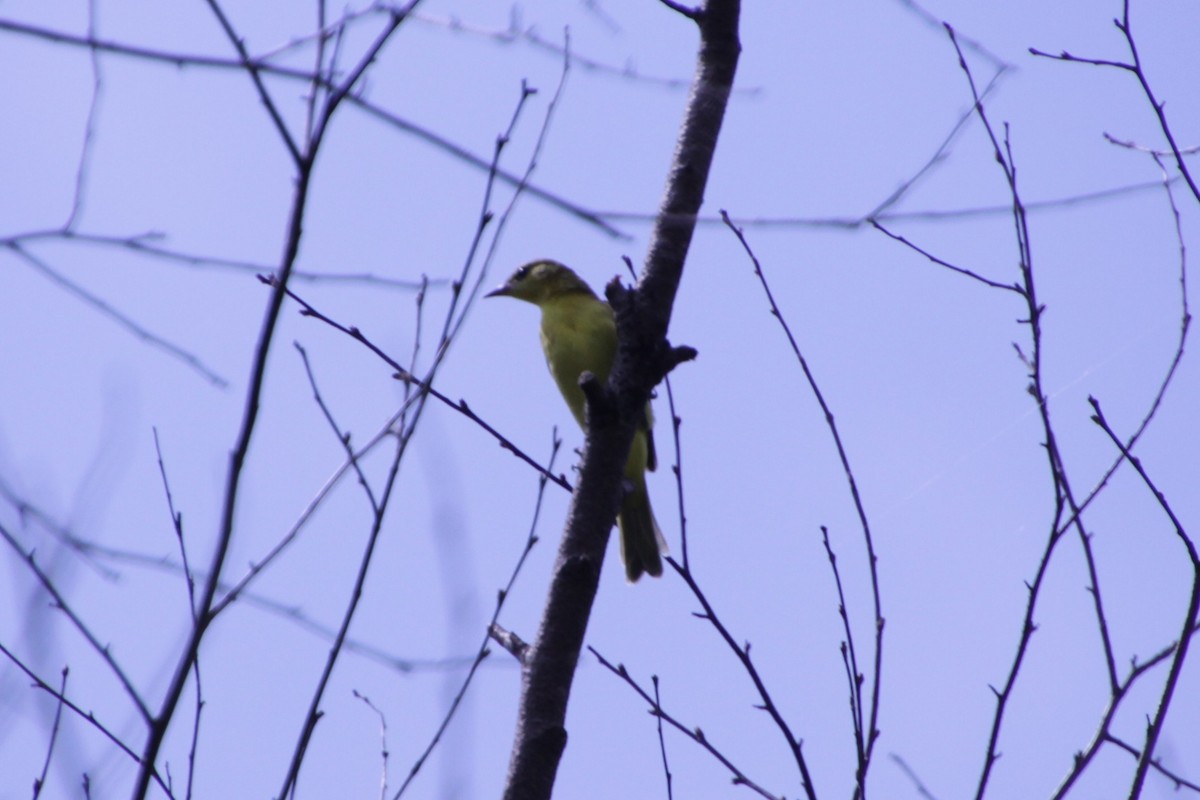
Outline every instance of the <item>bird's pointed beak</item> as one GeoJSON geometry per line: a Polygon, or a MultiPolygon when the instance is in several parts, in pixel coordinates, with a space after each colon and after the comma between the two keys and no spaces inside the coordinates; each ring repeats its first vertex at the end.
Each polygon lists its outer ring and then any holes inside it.
{"type": "Polygon", "coordinates": [[[499,296],[507,296],[512,293],[506,283],[489,292],[484,295],[484,298],[487,298],[499,296]]]}

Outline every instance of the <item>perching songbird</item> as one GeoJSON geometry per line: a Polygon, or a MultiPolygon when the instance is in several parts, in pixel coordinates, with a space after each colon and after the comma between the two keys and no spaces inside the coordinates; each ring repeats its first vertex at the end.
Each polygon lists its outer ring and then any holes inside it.
{"type": "MultiPolygon", "coordinates": [[[[586,429],[584,395],[578,381],[582,372],[590,372],[602,383],[607,380],[617,350],[617,334],[613,311],[568,267],[552,260],[536,260],[521,267],[501,286],[485,297],[507,296],[533,303],[541,309],[541,340],[548,367],[559,389],[580,426],[586,429]]],[[[652,432],[653,420],[648,402],[644,418],[634,436],[624,474],[626,489],[618,515],[622,556],[628,580],[633,583],[644,573],[657,577],[662,574],[662,554],[667,548],[652,511],[645,481],[645,471],[657,468],[652,432]]]]}

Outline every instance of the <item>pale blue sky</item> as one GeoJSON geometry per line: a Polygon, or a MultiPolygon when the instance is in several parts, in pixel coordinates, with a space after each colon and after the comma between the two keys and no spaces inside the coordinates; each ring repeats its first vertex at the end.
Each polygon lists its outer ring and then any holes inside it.
{"type": "MultiPolygon", "coordinates": [[[[747,4],[739,74],[706,196],[705,214],[792,223],[745,226],[775,294],[836,416],[874,529],[886,625],[881,732],[870,784],[875,797],[918,797],[889,754],[902,756],[941,800],[974,794],[995,700],[988,686],[1004,681],[1053,508],[1039,423],[1013,343],[1029,351],[1019,298],[938,268],[874,230],[829,224],[866,215],[928,162],[971,103],[947,35],[900,1],[747,4]]],[[[222,390],[4,250],[0,256],[0,479],[84,539],[153,558],[178,559],[152,443],[156,428],[193,563],[207,564],[267,290],[248,272],[154,260],[123,249],[49,240],[24,245],[30,253],[229,381],[222,390]]],[[[692,566],[737,639],[753,642],[755,659],[808,757],[820,797],[850,796],[853,754],[835,594],[819,526],[832,532],[862,660],[869,659],[872,618],[861,534],[829,433],[739,244],[720,224],[698,229],[671,324],[671,339],[701,352],[675,373],[692,566]]],[[[281,143],[244,74],[106,56],[79,231],[121,237],[161,232],[163,247],[271,267],[280,256],[294,177],[281,143]]],[[[1120,433],[1140,422],[1172,357],[1180,324],[1179,247],[1164,192],[1151,189],[1030,214],[1034,268],[1045,313],[1044,380],[1075,492],[1085,496],[1115,456],[1085,400],[1095,394],[1120,433]]],[[[536,476],[463,416],[431,404],[405,462],[352,636],[403,659],[469,657],[522,548],[535,502],[536,476]]],[[[508,170],[524,169],[560,73],[561,60],[525,43],[501,44],[479,34],[516,23],[595,61],[653,78],[689,79],[696,45],[691,24],[654,2],[496,4],[429,0],[368,73],[368,99],[486,159],[511,118],[522,80],[537,88],[503,157],[508,170]]],[[[949,1],[927,7],[1010,66],[986,105],[995,126],[1007,122],[1027,204],[1159,180],[1149,157],[1108,144],[1101,133],[1160,148],[1158,124],[1130,74],[1030,57],[1027,47],[1123,61],[1117,2],[979,4],[949,1]]],[[[433,281],[424,308],[422,363],[427,364],[483,201],[484,173],[347,105],[337,115],[317,164],[299,269],[433,281]]],[[[620,240],[526,195],[505,228],[484,287],[535,256],[567,261],[597,288],[643,256],[686,95],[684,91],[573,66],[532,181],[590,210],[614,212],[620,240]]],[[[278,330],[226,576],[236,580],[283,536],[341,462],[341,449],[313,401],[293,340],[304,345],[337,423],[365,443],[400,405],[391,370],[363,347],[289,307],[278,330]]],[[[675,576],[632,586],[608,563],[587,641],[644,683],[657,673],[668,710],[707,734],[746,774],[777,795],[800,796],[798,774],[746,678],[675,576]]],[[[205,696],[196,797],[272,797],[278,790],[329,643],[281,616],[245,602],[220,616],[201,656],[205,696]]],[[[1030,654],[1005,721],[991,797],[1049,797],[1095,729],[1108,696],[1080,547],[1067,539],[1052,562],[1030,654]]],[[[87,52],[0,31],[0,237],[61,226],[69,213],[92,81],[87,52]]],[[[462,671],[424,668],[407,675],[346,652],[326,696],[297,796],[377,797],[382,767],[377,716],[351,693],[366,694],[386,717],[392,791],[432,735],[462,671]]],[[[1153,500],[1126,466],[1089,514],[1120,674],[1174,639],[1191,586],[1184,551],[1153,500]]],[[[544,370],[533,308],[491,300],[472,308],[436,382],[537,458],[546,459],[553,425],[565,439],[555,470],[568,473],[582,439],[544,370]]],[[[156,707],[189,623],[183,579],[171,572],[104,558],[114,582],[0,501],[0,522],[21,536],[156,707]]],[[[654,725],[641,700],[585,653],[575,683],[557,797],[666,797],[654,725]]],[[[69,663],[68,694],[138,749],[143,729],[118,683],[4,547],[0,639],[51,681],[69,663]]],[[[359,488],[346,480],[253,590],[327,627],[338,624],[370,518],[359,488]]],[[[451,734],[413,784],[409,797],[496,797],[507,765],[519,675],[509,656],[496,651],[480,671],[451,734]]],[[[1194,2],[1134,3],[1134,25],[1148,73],[1183,146],[1200,141],[1194,2]]],[[[1189,354],[1138,453],[1193,535],[1200,534],[1200,378],[1189,354]]],[[[978,120],[970,120],[934,169],[893,209],[900,213],[1004,207],[1010,198],[978,120]]],[[[228,57],[232,52],[204,3],[98,2],[98,34],[126,44],[228,57]]],[[[1019,278],[1010,216],[995,213],[888,223],[934,254],[1003,283],[1019,278]]],[[[1,671],[0,800],[26,797],[44,755],[52,704],[4,661],[1,671]]],[[[412,291],[329,282],[294,284],[312,304],[407,360],[416,324],[412,291]]],[[[85,771],[98,798],[127,796],[133,765],[78,719],[67,720],[45,797],[76,797],[85,771]]],[[[549,487],[534,548],[500,621],[532,639],[568,498],[549,487]]],[[[309,4],[230,2],[226,9],[253,54],[271,51],[312,30],[309,4]]],[[[1192,664],[1183,676],[1160,748],[1165,763],[1200,781],[1200,671],[1192,664]]],[[[676,798],[750,796],[691,741],[667,737],[676,798]]],[[[660,523],[678,556],[679,527],[665,391],[659,395],[661,469],[649,484],[660,523]]],[[[81,34],[86,5],[7,1],[0,18],[81,34]]],[[[1074,796],[1125,797],[1133,759],[1106,749],[1074,796]]],[[[1165,674],[1161,668],[1127,702],[1116,729],[1137,744],[1165,674]]],[[[190,694],[161,756],[182,783],[190,732],[190,694]]],[[[303,121],[302,83],[267,81],[294,129],[303,121]]],[[[349,64],[377,31],[378,20],[361,22],[342,45],[349,64]]],[[[1184,234],[1194,253],[1199,206],[1179,188],[1184,234]]],[[[976,52],[968,56],[981,86],[997,66],[976,52]]],[[[388,460],[380,451],[366,465],[377,486],[388,460]]],[[[1167,796],[1171,785],[1154,777],[1145,797],[1167,796]]],[[[307,66],[303,48],[284,61],[307,66]]]]}

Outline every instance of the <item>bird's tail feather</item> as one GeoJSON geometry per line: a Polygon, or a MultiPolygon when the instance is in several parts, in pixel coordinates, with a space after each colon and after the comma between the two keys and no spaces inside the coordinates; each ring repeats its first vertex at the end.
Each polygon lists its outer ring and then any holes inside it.
{"type": "Polygon", "coordinates": [[[620,532],[621,554],[629,583],[636,582],[644,573],[656,577],[661,576],[663,567],[661,555],[667,551],[666,543],[654,517],[644,481],[635,483],[624,496],[618,516],[620,532]]]}

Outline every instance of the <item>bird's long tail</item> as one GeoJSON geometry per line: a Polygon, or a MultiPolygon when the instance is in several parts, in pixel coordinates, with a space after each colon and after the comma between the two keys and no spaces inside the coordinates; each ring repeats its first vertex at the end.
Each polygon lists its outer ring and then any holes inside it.
{"type": "Polygon", "coordinates": [[[631,485],[623,498],[618,518],[622,559],[624,563],[628,582],[636,582],[644,573],[656,577],[661,576],[663,569],[661,554],[667,552],[666,544],[654,517],[644,479],[641,475],[630,481],[631,485]]]}

